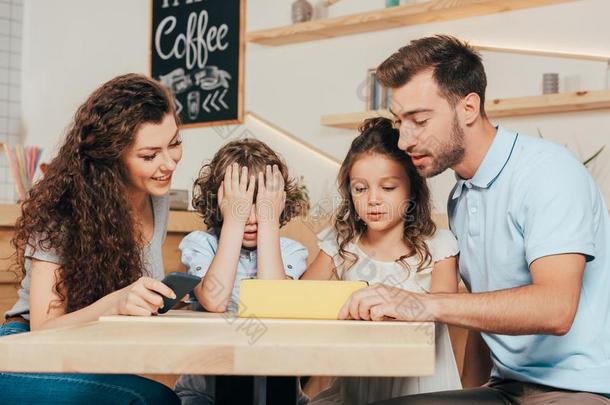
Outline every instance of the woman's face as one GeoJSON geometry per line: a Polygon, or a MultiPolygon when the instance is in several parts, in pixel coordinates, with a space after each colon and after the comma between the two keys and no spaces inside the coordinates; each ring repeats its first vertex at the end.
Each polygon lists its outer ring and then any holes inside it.
{"type": "Polygon", "coordinates": [[[160,124],[145,123],[137,131],[133,145],[126,151],[123,160],[128,176],[130,187],[134,192],[158,196],[166,194],[170,190],[172,176],[182,156],[182,142],[173,114],[167,114],[160,124]]]}

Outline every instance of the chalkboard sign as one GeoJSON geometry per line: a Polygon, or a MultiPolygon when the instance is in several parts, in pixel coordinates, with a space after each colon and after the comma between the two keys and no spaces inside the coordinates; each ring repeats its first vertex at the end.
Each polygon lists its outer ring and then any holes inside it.
{"type": "Polygon", "coordinates": [[[152,77],[167,86],[175,94],[176,106],[184,127],[241,123],[243,119],[243,76],[245,0],[151,0],[152,16],[150,72],[152,77]]]}

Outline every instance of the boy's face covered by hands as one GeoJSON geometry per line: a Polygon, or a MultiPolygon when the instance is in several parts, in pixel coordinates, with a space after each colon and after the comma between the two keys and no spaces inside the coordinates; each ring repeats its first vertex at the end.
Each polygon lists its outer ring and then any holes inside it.
{"type": "Polygon", "coordinates": [[[286,195],[284,178],[277,165],[267,165],[264,170],[257,173],[249,172],[248,167],[240,167],[236,162],[227,167],[224,178],[218,190],[218,202],[223,219],[228,225],[243,227],[244,232],[242,243],[242,247],[252,249],[257,246],[257,241],[259,226],[280,226],[280,217],[284,208],[286,195]]]}

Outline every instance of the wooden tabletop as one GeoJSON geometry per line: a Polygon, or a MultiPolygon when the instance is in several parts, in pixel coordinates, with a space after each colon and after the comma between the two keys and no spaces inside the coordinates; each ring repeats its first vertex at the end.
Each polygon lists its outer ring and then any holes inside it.
{"type": "Polygon", "coordinates": [[[434,323],[338,321],[239,318],[225,314],[212,314],[189,311],[171,311],[166,314],[154,317],[132,317],[120,316],[102,317],[99,321],[71,327],[0,337],[0,371],[29,372],[65,372],[155,374],[270,375],[416,376],[431,375],[434,371],[434,323]]]}

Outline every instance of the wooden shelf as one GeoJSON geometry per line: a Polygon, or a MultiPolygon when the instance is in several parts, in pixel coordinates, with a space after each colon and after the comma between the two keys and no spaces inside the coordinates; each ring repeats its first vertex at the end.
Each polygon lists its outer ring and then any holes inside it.
{"type": "MultiPolygon", "coordinates": [[[[513,117],[540,114],[568,112],[595,110],[610,108],[610,90],[602,90],[600,91],[583,91],[514,98],[488,100],[485,107],[487,114],[490,118],[513,117]]],[[[356,129],[364,119],[375,117],[381,117],[393,118],[389,110],[375,110],[363,112],[321,116],[321,124],[325,126],[350,129],[356,129]]]]}
{"type": "Polygon", "coordinates": [[[255,43],[273,46],[277,46],[356,34],[391,29],[406,26],[458,19],[549,5],[571,2],[577,0],[434,0],[423,3],[410,4],[334,18],[313,21],[275,28],[254,31],[247,34],[247,41],[255,43]]]}
{"type": "MultiPolygon", "coordinates": [[[[171,210],[169,214],[167,230],[170,233],[188,233],[193,231],[202,229],[205,226],[202,220],[196,212],[192,211],[177,211],[171,210]]],[[[0,228],[13,228],[16,220],[21,214],[20,206],[16,204],[0,204],[0,228]]]]}

